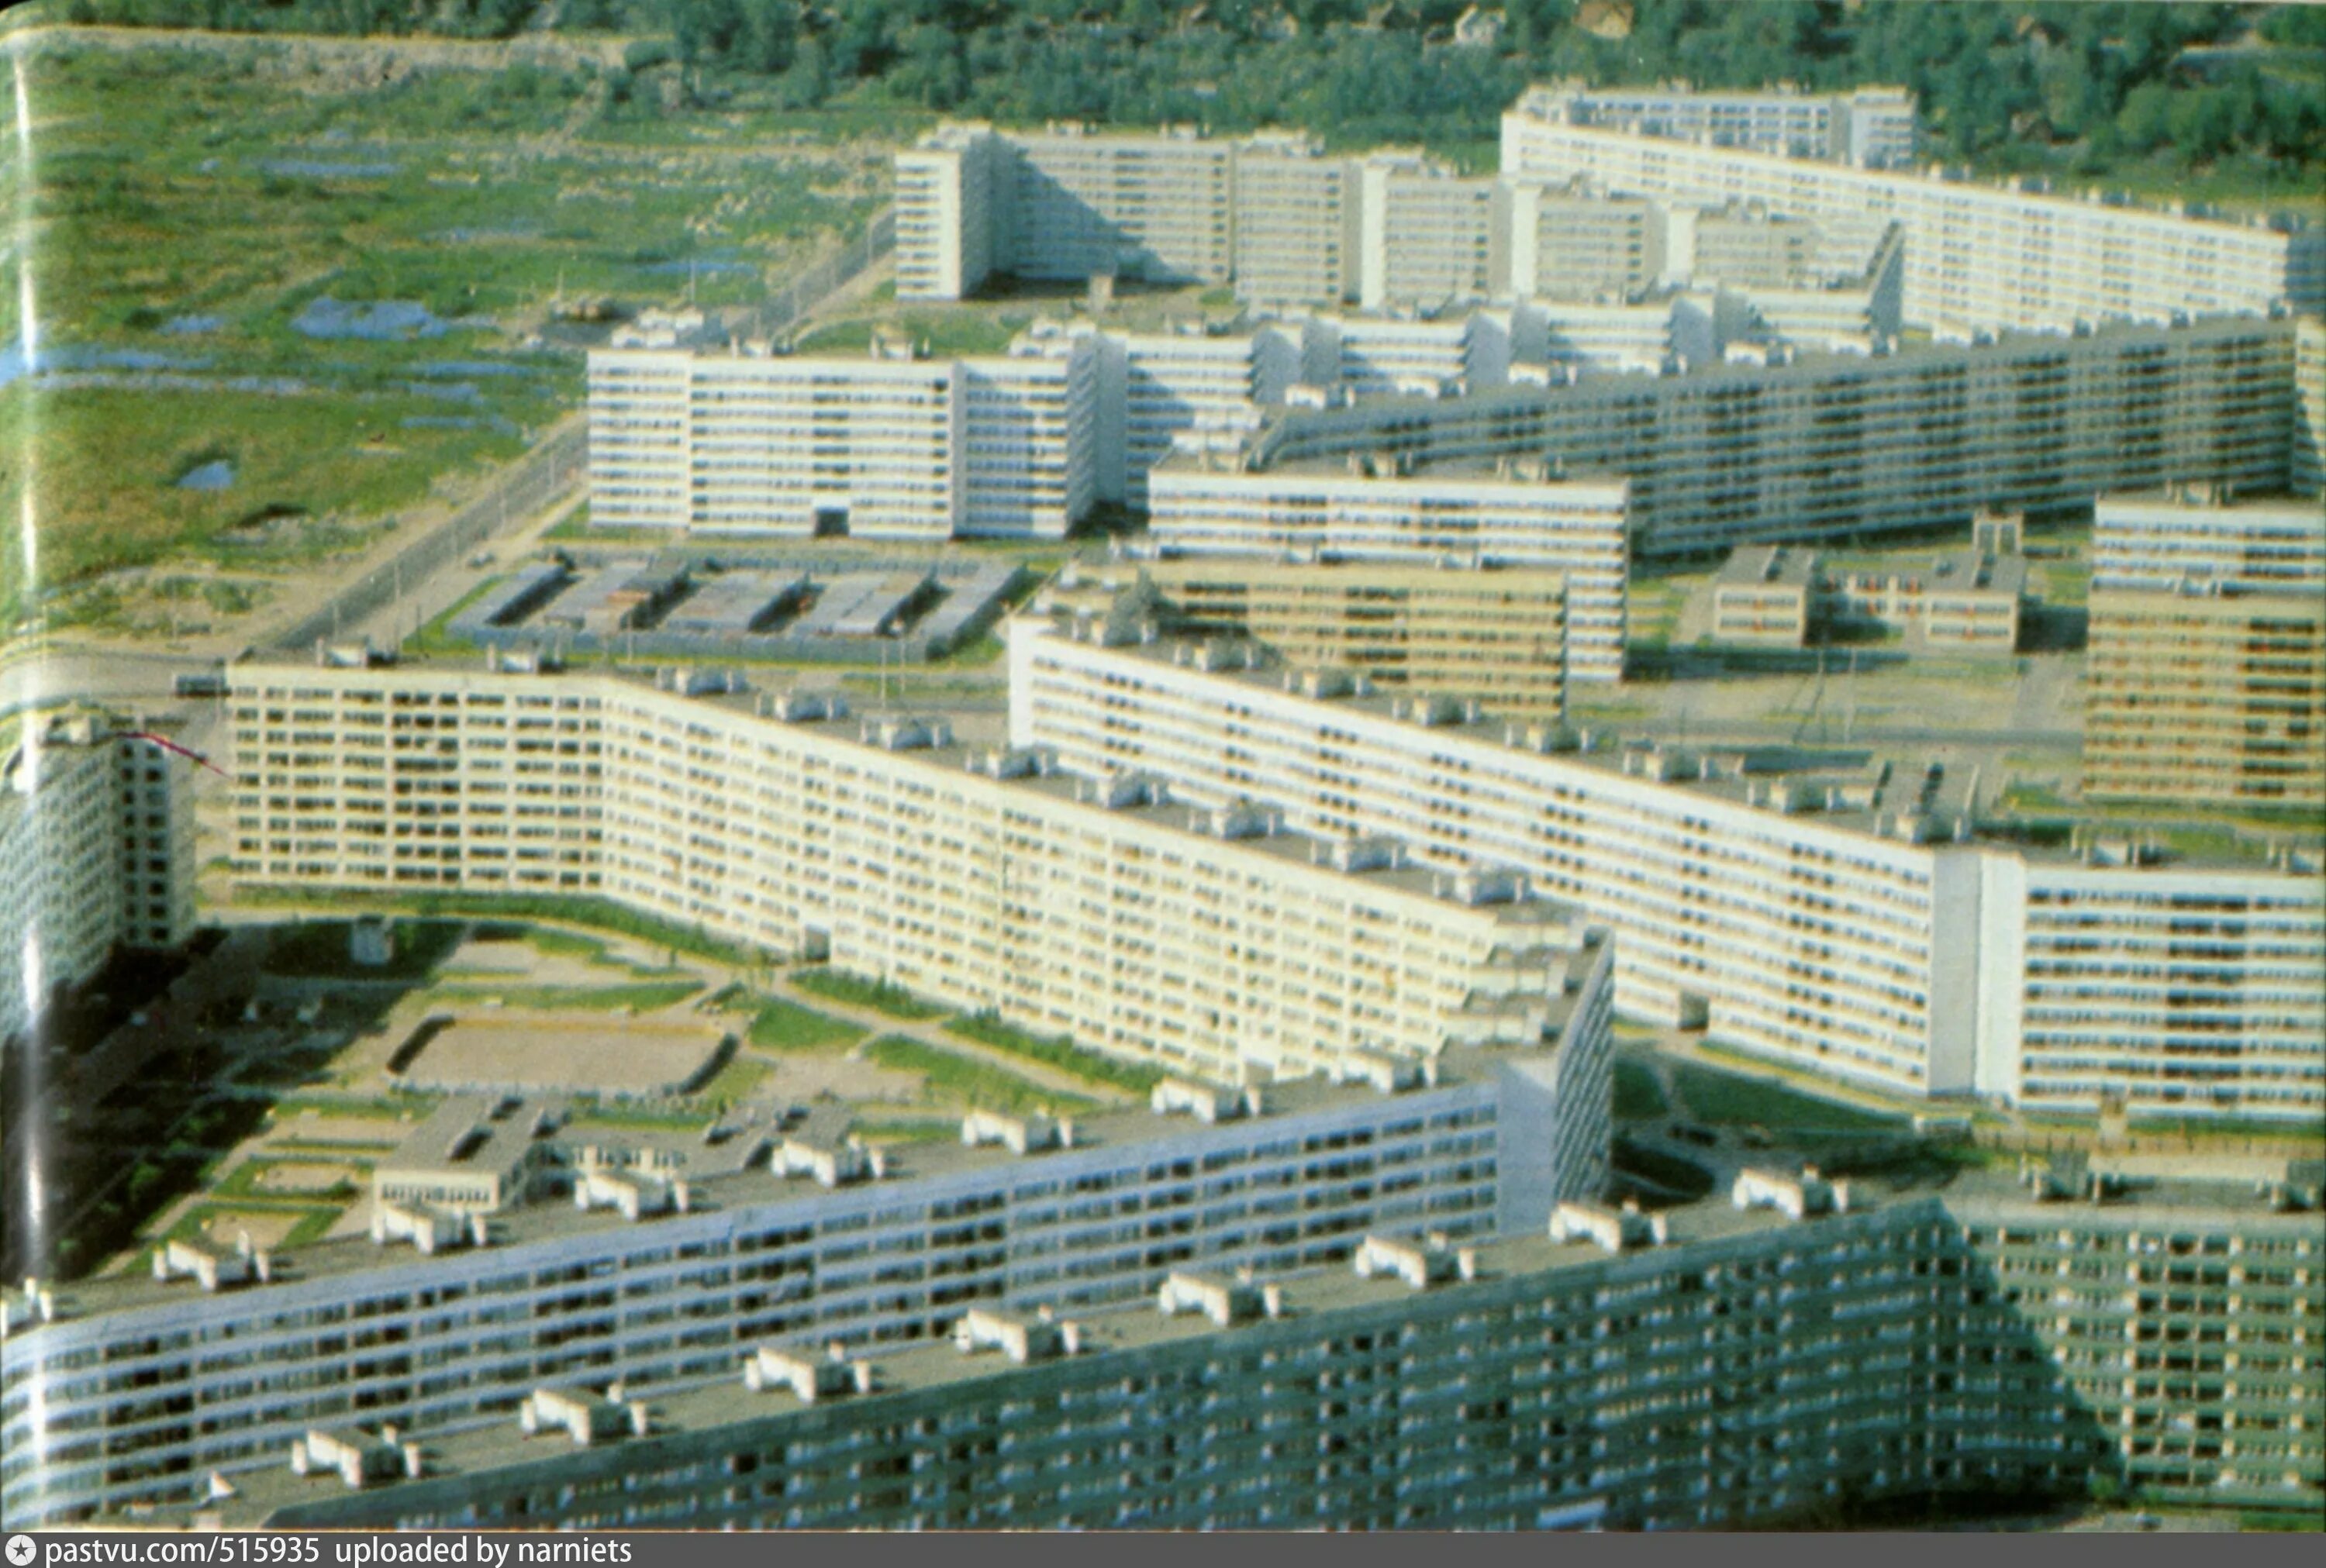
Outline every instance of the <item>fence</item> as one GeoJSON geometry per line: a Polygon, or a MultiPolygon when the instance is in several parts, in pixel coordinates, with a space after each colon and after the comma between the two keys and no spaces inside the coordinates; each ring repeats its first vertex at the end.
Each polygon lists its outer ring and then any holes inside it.
{"type": "Polygon", "coordinates": [[[805,272],[753,313],[748,337],[767,338],[786,329],[822,301],[824,297],[873,264],[894,247],[895,211],[892,206],[874,215],[862,237],[805,272]]]}

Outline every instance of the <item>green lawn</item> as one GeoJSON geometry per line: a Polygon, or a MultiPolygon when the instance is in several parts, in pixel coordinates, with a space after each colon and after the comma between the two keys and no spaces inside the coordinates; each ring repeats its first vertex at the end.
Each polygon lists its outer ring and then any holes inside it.
{"type": "MultiPolygon", "coordinates": [[[[442,482],[507,459],[582,401],[581,339],[542,329],[560,303],[604,299],[625,311],[692,298],[705,308],[757,307],[868,221],[888,182],[884,139],[910,137],[907,115],[866,135],[861,117],[793,116],[790,135],[771,134],[768,116],[666,115],[617,99],[604,73],[581,64],[397,72],[263,69],[253,56],[280,44],[106,44],[56,32],[27,69],[42,134],[23,228],[39,278],[43,347],[110,357],[0,390],[0,447],[29,457],[0,472],[0,506],[14,516],[29,483],[44,527],[39,564],[46,617],[126,636],[180,635],[296,592],[315,564],[368,543],[395,520],[443,499],[442,482]],[[431,312],[416,330],[366,337],[308,335],[292,324],[325,296],[343,304],[407,302],[431,312]],[[179,488],[186,470],[218,459],[235,466],[225,489],[179,488]]],[[[0,626],[30,608],[22,560],[0,555],[0,626]]],[[[0,258],[0,340],[14,340],[19,296],[16,253],[0,258]]]]}
{"type": "Polygon", "coordinates": [[[717,1106],[732,1106],[745,1099],[772,1072],[770,1064],[739,1054],[733,1056],[696,1091],[694,1097],[706,1104],[717,1106]]]}
{"type": "Polygon", "coordinates": [[[1029,308],[991,312],[972,307],[949,310],[891,311],[878,317],[860,316],[835,320],[805,334],[795,346],[798,353],[866,354],[875,327],[885,329],[892,339],[902,337],[932,357],[990,356],[1004,353],[1012,339],[1032,320],[1035,312],[1029,308]]]}
{"type": "Polygon", "coordinates": [[[828,968],[810,968],[793,970],[790,980],[796,988],[843,1004],[865,1007],[902,1021],[923,1022],[943,1017],[950,1010],[941,1005],[920,997],[891,982],[872,979],[828,968]]]}
{"type": "Polygon", "coordinates": [[[738,966],[754,964],[762,956],[738,944],[597,898],[576,895],[422,893],[388,895],[368,890],[336,890],[286,886],[256,886],[237,889],[237,901],[248,905],[356,909],[367,912],[400,912],[425,917],[471,916],[504,920],[536,919],[599,929],[653,946],[738,966]]]}
{"type": "Polygon", "coordinates": [[[867,1048],[867,1057],[878,1065],[922,1076],[926,1093],[933,1099],[954,1099],[977,1108],[1014,1114],[1030,1111],[1070,1113],[1094,1109],[1094,1102],[1083,1097],[1049,1090],[989,1064],[953,1055],[902,1035],[888,1035],[876,1040],[867,1048]]]}
{"type": "Polygon", "coordinates": [[[1076,1047],[1069,1035],[1039,1037],[988,1014],[959,1016],[944,1024],[946,1031],[999,1051],[1033,1061],[1100,1086],[1144,1097],[1168,1075],[1163,1070],[1152,1066],[1126,1062],[1076,1047]]]}
{"type": "Polygon", "coordinates": [[[1613,1068],[1613,1115],[1620,1121],[1651,1120],[1664,1115],[1668,1108],[1667,1099],[1654,1072],[1642,1063],[1619,1060],[1613,1068]]]}
{"type": "Polygon", "coordinates": [[[423,1116],[433,1108],[433,1099],[423,1095],[408,1095],[393,1098],[367,1098],[301,1093],[278,1099],[272,1111],[277,1125],[289,1124],[309,1109],[322,1117],[377,1120],[391,1122],[423,1116]]]}
{"type": "Polygon", "coordinates": [[[896,1143],[950,1142],[958,1137],[959,1123],[950,1118],[915,1119],[898,1118],[858,1118],[852,1124],[852,1132],[870,1142],[896,1143]]]}
{"type": "Polygon", "coordinates": [[[1903,1118],[1802,1093],[1779,1084],[1690,1063],[1680,1063],[1672,1068],[1672,1083],[1688,1113],[1696,1120],[1710,1124],[1760,1126],[1772,1132],[1817,1131],[1904,1133],[1909,1124],[1903,1118]]]}
{"type": "Polygon", "coordinates": [[[766,1000],[753,1019],[747,1035],[749,1044],[765,1050],[812,1052],[842,1050],[861,1040],[866,1032],[856,1025],[781,998],[766,1000]]]}

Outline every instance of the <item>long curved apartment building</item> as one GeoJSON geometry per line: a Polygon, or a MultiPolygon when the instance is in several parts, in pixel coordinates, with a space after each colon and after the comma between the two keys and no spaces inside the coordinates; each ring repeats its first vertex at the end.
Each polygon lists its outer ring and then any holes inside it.
{"type": "Polygon", "coordinates": [[[2086,1114],[2116,1099],[2137,1113],[2316,1119],[2326,1104],[2326,895],[2310,854],[2262,845],[2238,859],[2153,859],[2143,845],[2088,839],[2077,854],[1980,840],[1977,777],[1955,770],[1869,764],[1864,754],[1591,747],[1557,726],[1430,721],[1430,712],[1353,694],[1329,699],[1280,670],[1197,645],[1106,646],[1103,636],[1021,618],[1010,626],[1011,739],[1052,749],[1069,768],[1151,771],[1199,802],[1259,801],[1311,833],[1395,836],[1422,862],[1509,865],[1615,932],[1617,1006],[1784,1063],[1905,1095],[1981,1094],[2033,1109],[2086,1114]]]}
{"type": "Polygon", "coordinates": [[[266,1280],[155,1279],[144,1270],[0,1294],[0,1504],[13,1526],[123,1517],[131,1508],[200,1499],[209,1471],[246,1480],[311,1428],[386,1421],[439,1448],[450,1434],[502,1426],[532,1387],[571,1379],[620,1381],[648,1399],[726,1379],[756,1345],[895,1347],[944,1336],[965,1310],[1084,1308],[1151,1293],[1174,1269],[1293,1269],[1346,1260],[1367,1232],[1475,1238],[1540,1231],[1555,1204],[1595,1192],[1606,1178],[1609,1041],[1603,946],[1593,945],[1582,988],[1561,1002],[1558,1049],[1457,1051],[1430,1083],[1305,1083],[1182,1093],[1177,1101],[1078,1118],[1070,1126],[972,1117],[962,1140],[870,1151],[827,1137],[816,1146],[835,1161],[815,1176],[779,1157],[814,1131],[735,1127],[726,1146],[675,1139],[688,1207],[632,1216],[554,1201],[512,1204],[477,1222],[480,1245],[440,1239],[422,1253],[379,1229],[273,1256],[266,1280]]]}
{"type": "Polygon", "coordinates": [[[1158,779],[1119,773],[1059,774],[1042,752],[955,747],[943,719],[849,719],[836,698],[687,690],[687,682],[410,664],[358,668],[239,664],[228,675],[239,776],[234,868],[247,881],[356,888],[590,893],[770,952],[814,958],[1091,1047],[1221,1081],[1411,1071],[1455,1040],[1533,1040],[1586,937],[1565,907],[1532,897],[1525,878],[1501,866],[1412,868],[1396,841],[1292,834],[1270,812],[1177,803],[1158,779]]]}
{"type": "MultiPolygon", "coordinates": [[[[1242,496],[1303,494],[1312,465],[1366,459],[1423,487],[1434,469],[1549,455],[1572,473],[1614,476],[1626,483],[1633,552],[1643,558],[1706,554],[1753,542],[1798,543],[1968,521],[1981,507],[2033,511],[2086,506],[2098,493],[2208,482],[2260,493],[2288,487],[2294,433],[2294,320],[2224,318],[2170,328],[2120,324],[2077,333],[2024,333],[1865,357],[1815,353],[1769,366],[1723,365],[1671,376],[1586,376],[1567,385],[1504,387],[1460,398],[1372,398],[1329,409],[1282,409],[1234,459],[1242,496]]],[[[1158,508],[1177,486],[1201,496],[1205,478],[1182,463],[1158,470],[1158,508]]],[[[1216,549],[1237,513],[1204,526],[1205,549],[1216,549]]],[[[1254,529],[1241,547],[1260,548],[1270,537],[1254,529]]],[[[1171,530],[1196,529],[1173,514],[1171,530]]]]}
{"type": "Polygon", "coordinates": [[[1896,220],[1906,233],[1905,317],[1921,324],[1997,329],[2064,328],[2075,322],[2191,314],[2264,312],[2282,303],[2315,312],[2326,304],[2326,229],[2238,223],[2113,203],[2094,194],[2080,199],[1924,174],[1856,167],[1828,159],[1789,157],[1754,147],[1709,145],[1593,123],[1568,89],[1539,87],[1523,95],[1503,117],[1500,166],[1505,179],[1561,181],[1581,177],[1613,193],[1708,207],[1755,201],[1773,211],[1819,221],[1876,216],[1896,220]]]}

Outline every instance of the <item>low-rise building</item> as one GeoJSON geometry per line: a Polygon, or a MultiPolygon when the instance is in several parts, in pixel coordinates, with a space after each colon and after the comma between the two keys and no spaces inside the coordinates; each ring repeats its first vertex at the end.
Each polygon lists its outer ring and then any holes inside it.
{"type": "Polygon", "coordinates": [[[1816,590],[1817,558],[1812,552],[1780,545],[1749,545],[1735,549],[1714,577],[1711,591],[1710,635],[1717,642],[1799,648],[1807,645],[1816,590]]]}

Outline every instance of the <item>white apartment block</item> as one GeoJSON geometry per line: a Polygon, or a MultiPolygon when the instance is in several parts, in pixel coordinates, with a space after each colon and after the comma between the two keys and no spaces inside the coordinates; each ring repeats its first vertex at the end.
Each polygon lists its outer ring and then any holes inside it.
{"type": "Polygon", "coordinates": [[[1281,404],[1292,385],[1302,378],[1307,353],[1299,329],[1270,324],[1248,332],[1186,331],[1099,335],[1102,382],[1096,489],[1099,496],[1142,508],[1147,503],[1149,471],[1176,448],[1223,452],[1240,447],[1260,428],[1263,406],[1281,404]]]}
{"type": "Polygon", "coordinates": [[[827,1188],[775,1167],[762,1151],[731,1173],[694,1180],[692,1211],[635,1222],[559,1202],[501,1210],[486,1227],[490,1244],[417,1252],[358,1235],[301,1248],[272,1283],[203,1293],[191,1281],[157,1283],[139,1270],[53,1289],[54,1318],[40,1322],[13,1292],[0,1306],[0,1506],[12,1524],[74,1520],[163,1499],[196,1500],[209,1470],[245,1479],[314,1426],[385,1420],[428,1439],[507,1421],[532,1387],[549,1382],[617,1380],[649,1397],[728,1379],[758,1346],[887,1348],[944,1338],[969,1308],[1072,1308],[1149,1296],[1175,1269],[1283,1271],[1344,1262],[1367,1234],[1484,1236],[1539,1234],[1557,1202],[1595,1192],[1605,1176],[1609,1029],[1602,960],[1571,1003],[1557,1051],[1460,1053],[1433,1085],[1281,1084],[1214,1119],[1130,1109],[1077,1118],[1071,1144],[1014,1155],[1000,1146],[936,1143],[889,1148],[879,1176],[827,1188]]]}
{"type": "Polygon", "coordinates": [[[1624,654],[1630,493],[1621,478],[1556,476],[1538,463],[1522,459],[1406,472],[1354,459],[1275,464],[1261,469],[1194,454],[1181,454],[1158,466],[1149,477],[1149,542],[1166,557],[1236,556],[1551,568],[1566,577],[1569,680],[1620,682],[1624,654]]]}
{"type": "Polygon", "coordinates": [[[1636,303],[1598,303],[1561,301],[1538,302],[1509,310],[1513,342],[1512,381],[1548,385],[1560,384],[1565,373],[1596,370],[1654,376],[1715,362],[1729,330],[1740,325],[1741,303],[1723,294],[1675,292],[1636,303]]]}
{"type": "Polygon", "coordinates": [[[2285,486],[2293,412],[2293,322],[2223,318],[2174,328],[2117,325],[2079,334],[2031,334],[1876,355],[1782,356],[1771,366],[1720,365],[1670,376],[1586,376],[1565,386],[1514,386],[1458,399],[1382,399],[1281,411],[1241,458],[1251,469],[1383,454],[1419,467],[1550,453],[1570,470],[1619,474],[1628,480],[1634,551],[1646,557],[1710,553],[1757,540],[1798,543],[1968,521],[1981,507],[2036,511],[2082,506],[2099,492],[2207,481],[2266,492],[2285,486]]]}
{"type": "Polygon", "coordinates": [[[1416,723],[1363,700],[1319,700],[1279,682],[1175,660],[1168,648],[1110,647],[1022,619],[1011,626],[1011,740],[1052,747],[1068,768],[1150,770],[1197,800],[1251,798],[1274,805],[1304,831],[1397,835],[1422,862],[1512,864],[1616,932],[1616,1007],[1628,1015],[1688,1027],[1771,1060],[1900,1093],[1992,1095],[2033,1109],[2088,1113],[2117,1096],[2136,1113],[2314,1118],[2326,1107],[2326,882],[2295,859],[2125,865],[1977,840],[1978,780],[1914,769],[1836,774],[1815,759],[1654,750],[1589,751],[1549,727],[1416,723]]]}
{"type": "Polygon", "coordinates": [[[1337,357],[1335,382],[1347,395],[1362,397],[1400,394],[1434,397],[1503,385],[1508,381],[1513,348],[1513,311],[1481,311],[1430,320],[1361,316],[1334,316],[1315,320],[1312,329],[1337,357]]]}
{"type": "Polygon", "coordinates": [[[2317,496],[2326,486],[2326,317],[2307,314],[2296,320],[2294,366],[2296,413],[2289,487],[2297,494],[2317,496]]]}
{"type": "Polygon", "coordinates": [[[1124,135],[1092,134],[1069,126],[1040,133],[1000,134],[982,125],[951,125],[898,155],[898,289],[901,299],[956,299],[973,291],[991,274],[1076,280],[1101,274],[1159,282],[1224,282],[1232,273],[1232,149],[1189,135],[1124,135]]]}
{"type": "Polygon", "coordinates": [[[988,129],[975,125],[946,125],[895,157],[896,199],[895,265],[898,297],[904,300],[959,299],[973,292],[995,268],[997,246],[1006,251],[1010,232],[1006,185],[997,182],[995,165],[1002,160],[988,129]]]}
{"type": "Polygon", "coordinates": [[[1681,83],[1645,88],[1596,87],[1568,82],[1534,88],[1526,100],[1545,118],[1633,135],[1748,150],[1791,159],[1838,162],[1862,168],[1903,168],[1914,162],[1918,128],[1916,99],[1902,88],[1864,87],[1845,94],[1814,95],[1786,88],[1765,91],[1697,91],[1681,83]]]}
{"type": "Polygon", "coordinates": [[[1904,317],[1923,325],[1990,329],[2061,328],[2079,320],[2154,320],[2173,313],[2259,313],[2284,302],[2315,311],[2326,300],[2326,228],[2279,229],[1903,172],[1889,172],[1574,123],[1559,89],[1537,88],[1503,116],[1501,172],[1507,179],[1558,183],[1582,177],[1596,188],[1666,203],[1702,207],[1758,202],[1772,212],[1819,223],[1889,218],[1905,231],[1904,317]]]}
{"type": "Polygon", "coordinates": [[[1334,304],[1358,292],[1361,190],[1354,163],[1346,159],[1324,156],[1307,140],[1280,136],[1256,137],[1236,147],[1234,162],[1234,275],[1238,296],[1261,306],[1334,304]]]}
{"type": "Polygon", "coordinates": [[[963,511],[958,533],[970,537],[1061,537],[1097,499],[1102,352],[1087,335],[1027,335],[1002,356],[962,360],[965,417],[957,461],[963,470],[963,511]]]}
{"type": "Polygon", "coordinates": [[[650,349],[605,350],[589,356],[592,519],[600,525],[764,533],[802,537],[837,533],[889,540],[944,540],[956,532],[965,506],[958,459],[965,422],[959,362],[892,357],[797,357],[650,349]]]}
{"type": "Polygon", "coordinates": [[[1497,182],[1494,228],[1497,248],[1493,277],[1496,297],[1560,301],[1629,300],[1666,276],[1667,214],[1656,202],[1591,192],[1575,182],[1558,186],[1506,179],[1497,182]]]}
{"type": "Polygon", "coordinates": [[[1411,153],[1380,153],[1364,159],[1360,168],[1358,301],[1366,310],[1441,306],[1485,301],[1494,293],[1492,252],[1496,182],[1491,178],[1461,179],[1439,163],[1411,153]]]}
{"type": "Polygon", "coordinates": [[[2090,551],[2091,581],[2094,588],[2174,591],[2190,582],[2230,594],[2326,593],[2326,515],[2313,498],[2222,500],[2202,487],[2152,496],[2104,495],[2097,498],[2090,551]]]}
{"type": "Polygon", "coordinates": [[[190,765],[146,734],[103,714],[35,710],[23,716],[19,743],[0,772],[0,1040],[28,1028],[55,987],[79,985],[95,976],[117,948],[165,950],[187,940],[193,928],[193,857],[190,765]]]}
{"type": "Polygon", "coordinates": [[[928,361],[885,353],[863,357],[647,349],[593,350],[589,367],[591,520],[603,525],[799,537],[838,536],[933,542],[962,535],[1060,536],[1087,508],[1093,494],[1100,368],[1096,344],[1085,336],[1028,337],[1004,356],[928,361]]]}
{"type": "Polygon", "coordinates": [[[1535,1028],[1584,932],[1492,868],[1408,872],[1396,844],[1325,842],[1279,832],[1268,816],[1173,805],[1163,787],[1134,777],[1055,775],[1042,756],[953,748],[942,721],[826,719],[822,699],[689,697],[629,678],[471,670],[238,665],[229,679],[239,773],[234,866],[247,881],[352,887],[585,891],[766,951],[815,958],[1097,1049],[1214,1079],[1366,1075],[1430,1061],[1452,1040],[1514,1037],[1535,1028]]]}

